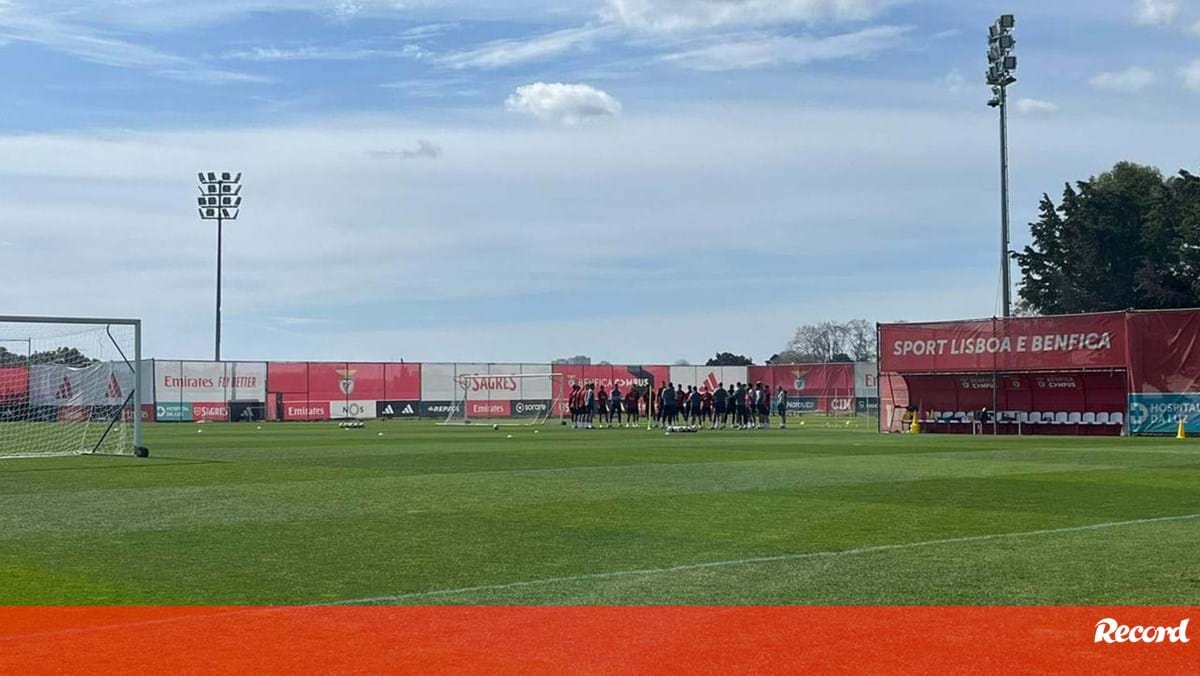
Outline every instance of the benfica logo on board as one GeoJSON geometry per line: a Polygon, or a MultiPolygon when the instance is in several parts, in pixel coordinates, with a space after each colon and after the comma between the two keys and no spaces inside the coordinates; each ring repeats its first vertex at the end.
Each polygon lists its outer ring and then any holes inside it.
{"type": "Polygon", "coordinates": [[[793,382],[795,389],[801,391],[807,389],[807,383],[806,379],[807,375],[807,371],[795,370],[797,371],[793,371],[794,382],[793,382]]]}
{"type": "Polygon", "coordinates": [[[355,385],[354,375],[358,372],[352,369],[340,369],[336,371],[340,375],[339,384],[339,389],[344,394],[349,395],[354,391],[355,385]]]}

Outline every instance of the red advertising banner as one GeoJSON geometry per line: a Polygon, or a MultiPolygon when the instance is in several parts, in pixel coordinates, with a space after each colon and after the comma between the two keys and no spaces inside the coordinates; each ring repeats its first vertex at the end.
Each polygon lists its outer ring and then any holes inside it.
{"type": "Polygon", "coordinates": [[[880,327],[881,367],[883,371],[917,373],[964,373],[984,371],[1123,369],[1126,364],[1126,325],[1124,312],[1105,314],[984,320],[919,324],[889,324],[880,327]]]}
{"type": "Polygon", "coordinates": [[[555,381],[556,390],[553,395],[559,402],[560,414],[565,414],[567,410],[566,400],[572,386],[578,384],[582,386],[592,383],[598,387],[602,386],[609,391],[615,385],[619,386],[623,393],[628,393],[633,386],[644,392],[648,386],[656,389],[666,384],[670,377],[670,367],[661,365],[553,365],[553,373],[560,374],[564,377],[555,381]]]}
{"type": "Polygon", "coordinates": [[[27,398],[29,393],[29,369],[24,367],[9,367],[0,369],[0,401],[11,400],[22,400],[27,398]]]}
{"type": "Polygon", "coordinates": [[[486,401],[482,401],[468,400],[468,412],[470,417],[475,418],[506,418],[511,416],[511,400],[503,399],[502,400],[486,401]]]}
{"type": "Polygon", "coordinates": [[[1130,374],[1134,392],[1150,394],[1166,393],[1181,394],[1200,392],[1200,311],[1180,311],[1176,312],[1132,313],[1128,317],[1131,335],[1130,354],[1130,374]]]}
{"type": "Polygon", "coordinates": [[[308,362],[268,362],[267,382],[268,390],[275,393],[306,393],[308,389],[308,362]]]}
{"type": "Polygon", "coordinates": [[[576,366],[568,365],[553,365],[553,373],[562,374],[565,387],[569,390],[572,385],[577,384],[583,385],[592,384],[610,389],[616,384],[625,392],[632,386],[644,387],[664,385],[669,375],[669,366],[601,365],[576,366]]]}
{"type": "Polygon", "coordinates": [[[386,398],[384,383],[384,364],[364,364],[337,362],[333,363],[313,362],[308,364],[308,395],[310,399],[347,400],[377,400],[386,398]]]}
{"type": "Polygon", "coordinates": [[[330,419],[330,401],[284,401],[284,420],[291,421],[317,421],[330,419]]]}
{"type": "Polygon", "coordinates": [[[385,365],[385,397],[379,398],[390,400],[408,400],[415,401],[421,399],[421,363],[390,363],[385,365]]]}
{"type": "Polygon", "coordinates": [[[687,607],[0,607],[0,672],[35,675],[72,673],[201,674],[400,674],[481,673],[494,674],[966,674],[995,673],[1050,674],[1192,674],[1197,664],[1196,607],[687,607]]]}
{"type": "Polygon", "coordinates": [[[855,372],[853,363],[832,363],[828,364],[757,366],[749,367],[749,380],[753,383],[761,382],[770,387],[773,392],[784,387],[790,396],[841,397],[853,398],[855,391],[855,372]]]}
{"type": "Polygon", "coordinates": [[[203,402],[199,403],[192,403],[192,421],[199,422],[225,422],[230,420],[230,408],[227,402],[203,402]]]}

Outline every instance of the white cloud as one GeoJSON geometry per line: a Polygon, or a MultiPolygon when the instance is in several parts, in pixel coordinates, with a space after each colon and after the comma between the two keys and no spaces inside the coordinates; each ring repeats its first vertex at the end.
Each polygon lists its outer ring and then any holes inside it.
{"type": "Polygon", "coordinates": [[[1135,14],[1137,23],[1144,25],[1169,25],[1178,17],[1180,9],[1178,0],[1137,0],[1135,14]]]}
{"type": "Polygon", "coordinates": [[[585,84],[546,83],[538,82],[517,87],[506,101],[506,108],[511,111],[530,114],[541,120],[571,126],[592,120],[620,116],[622,105],[608,93],[585,84]]]}
{"type": "Polygon", "coordinates": [[[895,0],[608,0],[609,15],[615,20],[632,28],[659,31],[680,31],[731,26],[766,25],[793,22],[811,22],[823,20],[862,20],[874,17],[895,0]]]}
{"type": "Polygon", "coordinates": [[[941,84],[954,93],[960,91],[966,86],[966,78],[960,69],[953,69],[940,79],[941,84]]]}
{"type": "Polygon", "coordinates": [[[1135,93],[1143,90],[1157,81],[1157,76],[1153,72],[1143,68],[1134,66],[1120,71],[1100,73],[1090,79],[1090,83],[1094,88],[1127,93],[1135,93]]]}
{"type": "Polygon", "coordinates": [[[347,19],[355,17],[363,11],[363,5],[355,0],[338,0],[332,10],[335,16],[342,19],[347,19]]]}
{"type": "Polygon", "coordinates": [[[1058,105],[1048,101],[1029,98],[1021,98],[1016,103],[1016,107],[1018,112],[1025,115],[1036,116],[1048,116],[1058,112],[1060,109],[1058,105]]]}
{"type": "Polygon", "coordinates": [[[493,69],[542,60],[576,50],[587,48],[611,30],[606,27],[582,27],[562,30],[525,39],[506,39],[493,41],[476,48],[448,54],[440,59],[441,63],[453,68],[470,68],[493,69]]]}
{"type": "Polygon", "coordinates": [[[1194,91],[1200,92],[1200,58],[1180,69],[1180,74],[1186,87],[1194,91]]]}
{"type": "Polygon", "coordinates": [[[706,71],[722,71],[783,65],[802,65],[820,61],[868,57],[901,44],[910,29],[906,27],[881,26],[827,37],[781,36],[758,34],[734,37],[725,41],[667,54],[663,59],[692,69],[706,71]]]}
{"type": "Polygon", "coordinates": [[[58,52],[68,54],[89,62],[112,67],[142,69],[164,77],[202,83],[215,84],[246,82],[268,82],[268,78],[210,68],[198,61],[174,55],[106,35],[84,26],[61,22],[57,19],[26,13],[18,7],[5,3],[0,10],[0,39],[30,43],[58,52]]]}
{"type": "Polygon", "coordinates": [[[225,59],[263,62],[284,61],[350,61],[377,58],[401,58],[422,59],[428,54],[421,46],[409,44],[397,49],[381,49],[346,46],[335,47],[319,46],[307,46],[292,48],[258,47],[225,52],[221,57],[225,59]]]}
{"type": "MultiPolygon", "coordinates": [[[[210,355],[213,230],[194,220],[197,168],[230,166],[246,173],[242,219],[225,230],[225,350],[231,358],[542,360],[601,344],[613,360],[653,361],[712,354],[716,332],[688,334],[667,353],[636,328],[678,313],[681,294],[724,290],[752,275],[754,289],[770,289],[758,314],[779,317],[740,342],[737,349],[761,357],[776,351],[797,317],[851,313],[879,319],[985,315],[992,312],[994,267],[990,256],[972,258],[971,251],[990,250],[995,119],[983,105],[960,110],[923,109],[885,89],[873,105],[728,103],[646,110],[618,124],[593,125],[580,134],[532,124],[491,128],[453,115],[420,124],[408,116],[336,117],[308,124],[189,130],[0,135],[0,156],[16,157],[0,185],[1,248],[0,304],[13,314],[131,314],[146,320],[147,356],[186,358],[210,355]],[[378,161],[368,155],[375,148],[412,149],[418,139],[434,139],[449,150],[436,161],[378,161]],[[662,293],[624,303],[609,300],[631,276],[662,293]],[[281,338],[275,316],[329,319],[281,338]],[[578,332],[539,319],[562,316],[564,309],[596,316],[577,320],[578,332]],[[815,285],[830,289],[819,300],[794,302],[815,285]],[[880,294],[898,275],[904,276],[904,294],[880,294]],[[566,293],[579,300],[536,302],[550,293],[566,293]],[[900,296],[928,299],[917,308],[901,303],[900,296]],[[87,269],[86,284],[62,270],[87,269]],[[917,256],[923,265],[905,268],[897,262],[917,256]],[[394,339],[371,332],[410,329],[394,339]],[[673,276],[659,274],[665,264],[680,271],[673,276]]],[[[1014,222],[1035,219],[1038,196],[1069,178],[1090,176],[1128,155],[1128,138],[1138,138],[1139,159],[1170,170],[1195,161],[1186,136],[1194,121],[1169,109],[1149,127],[1142,118],[1082,110],[1070,125],[1031,125],[1022,131],[1023,167],[1013,181],[1014,222]]],[[[739,297],[707,315],[710,327],[743,325],[726,311],[746,307],[739,297]]]]}
{"type": "Polygon", "coordinates": [[[440,158],[443,152],[442,147],[432,142],[425,139],[419,139],[415,148],[396,151],[397,150],[372,150],[367,152],[368,156],[377,159],[436,159],[440,158]]]}

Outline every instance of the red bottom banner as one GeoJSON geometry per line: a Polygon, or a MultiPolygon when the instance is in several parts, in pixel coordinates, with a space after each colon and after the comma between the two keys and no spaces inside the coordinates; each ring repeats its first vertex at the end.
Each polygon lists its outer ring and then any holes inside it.
{"type": "Polygon", "coordinates": [[[612,673],[845,673],[1044,673],[1089,674],[1119,673],[1192,674],[1200,672],[1200,630],[1196,608],[1142,607],[418,607],[0,607],[0,673],[262,674],[267,673],[612,673]]]}

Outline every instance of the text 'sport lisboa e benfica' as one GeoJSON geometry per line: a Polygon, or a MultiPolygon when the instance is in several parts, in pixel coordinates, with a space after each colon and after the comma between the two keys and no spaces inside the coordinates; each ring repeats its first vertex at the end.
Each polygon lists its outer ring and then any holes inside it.
{"type": "Polygon", "coordinates": [[[879,325],[881,430],[904,431],[915,418],[925,433],[963,433],[1110,435],[1175,434],[1182,423],[1188,432],[1200,432],[1200,309],[916,323],[879,325]]]}

